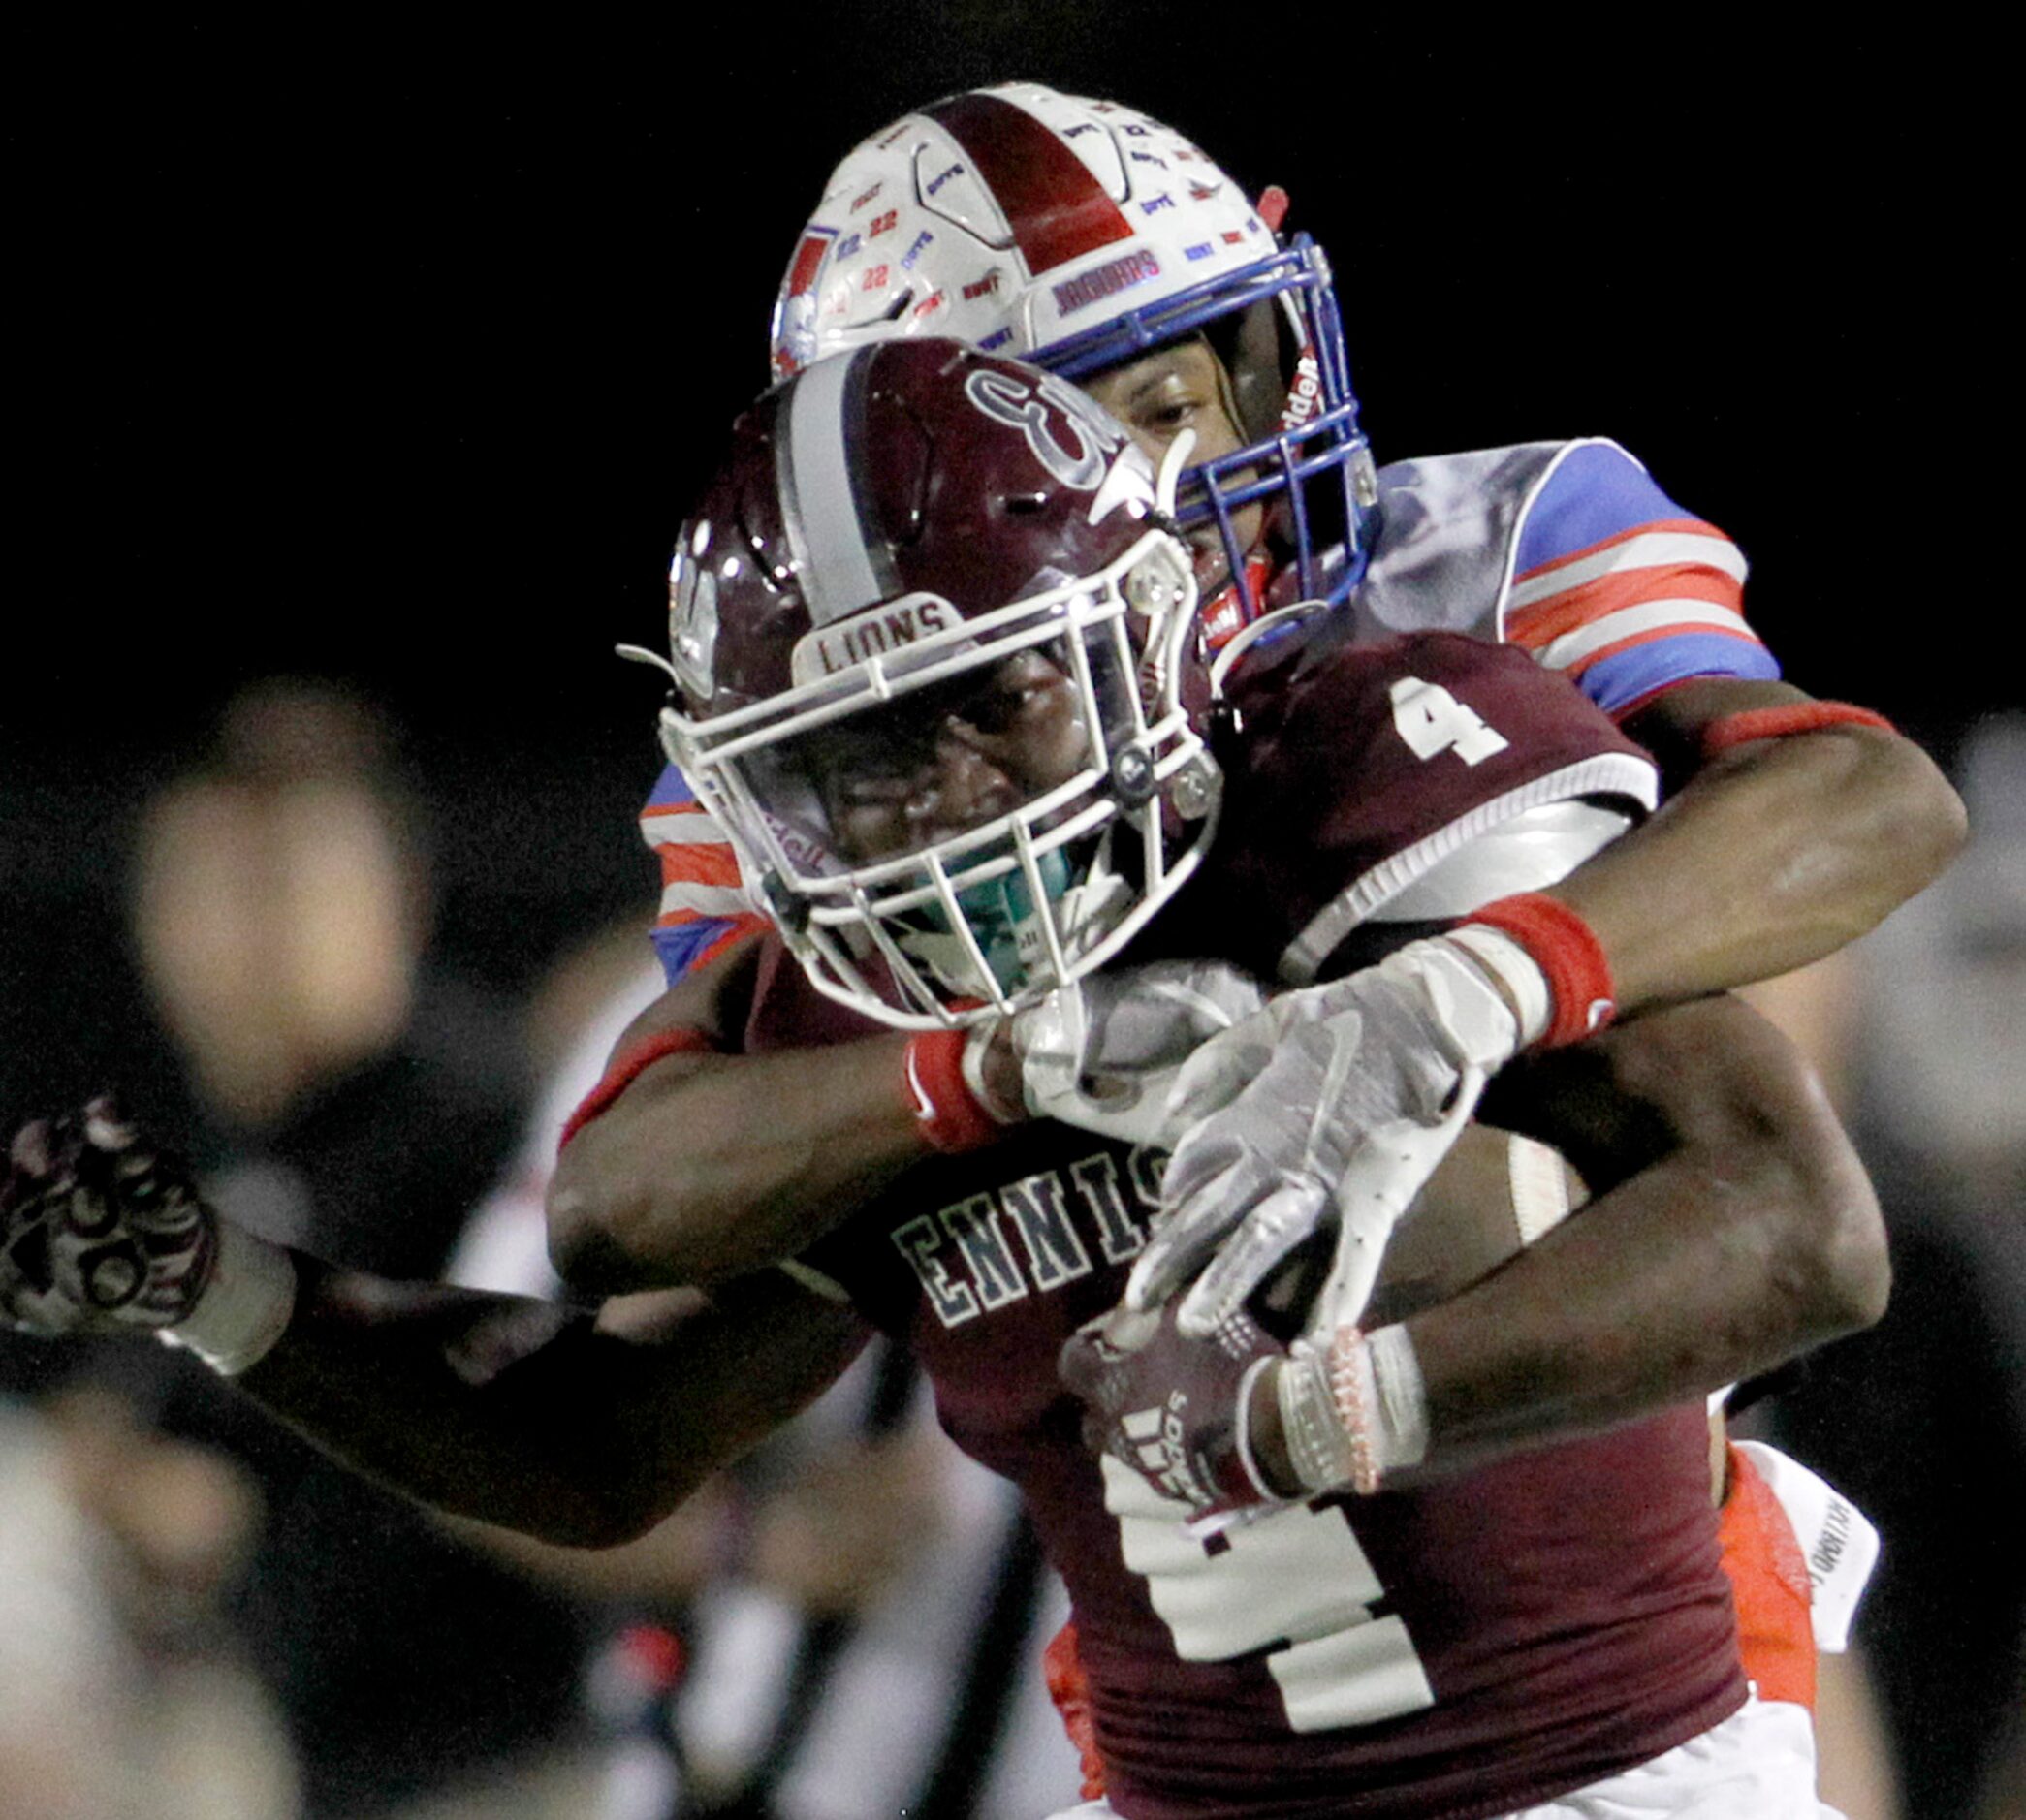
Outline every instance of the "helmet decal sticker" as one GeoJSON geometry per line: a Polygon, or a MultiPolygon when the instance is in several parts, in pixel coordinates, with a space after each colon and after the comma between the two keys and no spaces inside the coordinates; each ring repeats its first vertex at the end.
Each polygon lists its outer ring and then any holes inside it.
{"type": "Polygon", "coordinates": [[[973,92],[949,97],[923,111],[945,129],[969,157],[987,192],[999,203],[1030,273],[1039,274],[1109,243],[1132,237],[1132,226],[1085,163],[1058,134],[1016,104],[997,95],[973,92]]]}
{"type": "Polygon", "coordinates": [[[1079,391],[1048,376],[1032,386],[1005,372],[981,367],[966,376],[965,393],[979,411],[1000,423],[1023,429],[1031,452],[1048,471],[1064,485],[1085,492],[1096,489],[1106,473],[1106,458],[1125,444],[1124,434],[1079,391]],[[1053,424],[1056,417],[1066,419],[1076,446],[1063,443],[1053,424]]]}
{"type": "Polygon", "coordinates": [[[950,602],[934,595],[920,594],[875,607],[811,631],[795,643],[791,661],[792,679],[798,686],[832,675],[875,657],[888,654],[932,634],[946,631],[961,623],[962,616],[950,602]]]}
{"type": "Polygon", "coordinates": [[[1159,277],[1162,269],[1157,256],[1153,251],[1141,248],[1051,287],[1058,311],[1065,317],[1107,299],[1127,289],[1159,277]]]}

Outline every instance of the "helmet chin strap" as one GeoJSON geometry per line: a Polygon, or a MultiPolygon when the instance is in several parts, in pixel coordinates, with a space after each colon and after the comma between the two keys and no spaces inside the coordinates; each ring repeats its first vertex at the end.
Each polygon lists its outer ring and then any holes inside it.
{"type": "MultiPolygon", "coordinates": [[[[1164,450],[1155,477],[1155,501],[1157,513],[1172,520],[1176,510],[1176,500],[1180,478],[1199,439],[1194,428],[1184,428],[1164,450]]],[[[629,647],[620,647],[623,652],[629,647]]]]}
{"type": "Polygon", "coordinates": [[[680,688],[681,684],[681,679],[671,661],[659,653],[647,648],[627,643],[621,643],[614,647],[616,655],[625,660],[648,665],[659,669],[680,688]]]}

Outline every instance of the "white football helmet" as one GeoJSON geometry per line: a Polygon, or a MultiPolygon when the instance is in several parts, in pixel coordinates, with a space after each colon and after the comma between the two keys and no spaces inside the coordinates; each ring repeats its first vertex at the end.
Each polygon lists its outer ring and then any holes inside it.
{"type": "Polygon", "coordinates": [[[1285,196],[1270,191],[1259,206],[1183,135],[1124,106],[1065,96],[1035,83],[1010,83],[941,99],[868,139],[838,167],[789,263],[773,321],[773,368],[782,378],[824,356],[893,337],[932,332],[1020,357],[1072,380],[1092,376],[1185,336],[1206,332],[1233,386],[1228,404],[1246,446],[1182,475],[1177,496],[1180,524],[1216,526],[1231,589],[1205,606],[1211,643],[1220,644],[1267,607],[1296,598],[1341,600],[1361,576],[1376,484],[1353,395],[1327,260],[1306,236],[1276,237],[1285,196]],[[1242,548],[1232,515],[1256,502],[1268,508],[1269,549],[1242,548]]]}

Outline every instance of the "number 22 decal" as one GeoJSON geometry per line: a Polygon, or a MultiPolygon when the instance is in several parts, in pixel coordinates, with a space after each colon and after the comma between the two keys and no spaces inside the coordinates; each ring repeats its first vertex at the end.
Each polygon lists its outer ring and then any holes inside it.
{"type": "Polygon", "coordinates": [[[1214,1549],[1189,1531],[1187,1506],[1158,1494],[1133,1470],[1108,1458],[1101,1459],[1107,1508],[1119,1522],[1124,1564],[1146,1582],[1150,1601],[1173,1636],[1177,1653],[1185,1660],[1217,1662],[1266,1647],[1265,1664],[1279,1685],[1291,1730],[1305,1733],[1371,1723],[1433,1706],[1435,1697],[1405,1623],[1397,1616],[1376,1616],[1371,1608],[1385,1592],[1340,1507],[1292,1506],[1219,1532],[1214,1549]]]}
{"type": "Polygon", "coordinates": [[[1417,758],[1428,760],[1451,750],[1468,765],[1474,766],[1507,747],[1509,742],[1441,685],[1406,675],[1389,685],[1396,730],[1417,758]]]}

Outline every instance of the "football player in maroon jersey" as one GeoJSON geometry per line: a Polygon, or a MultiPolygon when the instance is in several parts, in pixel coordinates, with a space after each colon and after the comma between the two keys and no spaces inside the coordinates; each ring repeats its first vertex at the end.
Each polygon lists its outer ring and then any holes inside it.
{"type": "MultiPolygon", "coordinates": [[[[1547,1235],[1477,1286],[1409,1317],[1421,1431],[1345,1459],[1370,1490],[1267,1505],[1356,1434],[1343,1405],[1265,1396],[1289,1431],[1249,1437],[1232,1362],[1299,1381],[1276,1340],[1192,1342],[1206,1387],[1161,1464],[1211,1462],[1212,1495],[1082,1445],[1083,1411],[1056,1375],[1062,1346],[1118,1304],[1158,1203],[1157,1158],[1172,1062],[1209,1032],[1245,1030],[1276,957],[1359,882],[1396,867],[1411,987],[1370,1015],[1421,1019],[1436,1048],[1497,1019],[1527,926],[1455,920],[1477,837],[1510,896],[1651,800],[1651,765],[1575,694],[1520,654],[1440,633],[1353,651],[1319,614],[1205,677],[1189,557],[1164,526],[1164,490],[1115,425],[1044,375],[946,344],[909,343],[822,366],[759,405],[681,545],[669,737],[763,879],[779,929],[687,979],[637,1025],[573,1128],[554,1205],[557,1252],[596,1315],[371,1280],[270,1248],[216,1220],[108,1108],[21,1136],[6,1196],[0,1300],[26,1325],[157,1327],[360,1465],[444,1506],[582,1544],[630,1536],[833,1378],[875,1326],[904,1336],[926,1362],[952,1435],[1021,1485],[1075,1601],[1113,1801],[1133,1817],[1238,1811],[1489,1816],[1627,1777],[1806,1776],[1805,1740],[1772,1749],[1746,1695],[1715,1537],[1699,1394],[1875,1316],[1884,1288],[1880,1232],[1860,1170],[1785,1047],[1728,1000],[1670,1010],[1506,1068],[1493,1104],[1570,1155],[1597,1198],[1567,1221],[1560,1173],[1511,1192],[1512,1239],[1547,1235]],[[1190,1523],[1197,1505],[1258,1506],[1214,1532],[1190,1523]]],[[[1331,1184],[1337,1199],[1404,1197],[1434,1158],[1415,1153],[1384,1180],[1331,1184]]],[[[1364,963],[1378,916],[1351,919],[1317,972],[1364,963]]],[[[1333,1321],[1365,1314],[1332,1268],[1333,1321]]],[[[1502,1175],[1532,1153],[1492,1138],[1502,1175]]]]}

